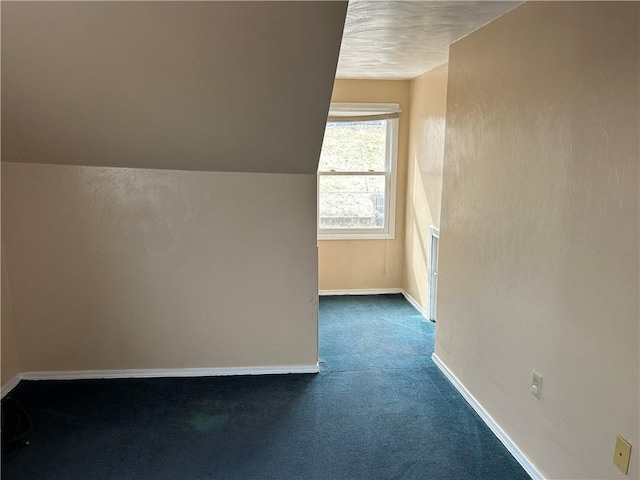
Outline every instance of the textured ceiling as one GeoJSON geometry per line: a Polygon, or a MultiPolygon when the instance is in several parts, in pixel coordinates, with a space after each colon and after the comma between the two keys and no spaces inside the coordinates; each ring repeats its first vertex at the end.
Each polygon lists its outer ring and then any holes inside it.
{"type": "Polygon", "coordinates": [[[448,61],[449,45],[515,7],[523,2],[493,1],[406,1],[350,0],[340,54],[337,73],[337,78],[368,78],[411,79],[448,61]]]}

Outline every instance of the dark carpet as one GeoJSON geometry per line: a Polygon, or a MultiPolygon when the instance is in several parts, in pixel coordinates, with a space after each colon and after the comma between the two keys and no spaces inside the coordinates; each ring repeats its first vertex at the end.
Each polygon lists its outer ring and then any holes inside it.
{"type": "Polygon", "coordinates": [[[109,480],[282,479],[529,479],[524,471],[430,360],[434,339],[434,324],[425,321],[400,295],[325,297],[320,299],[320,375],[296,375],[200,378],[22,382],[10,395],[30,413],[34,426],[26,446],[2,463],[2,480],[22,479],[109,480]]]}

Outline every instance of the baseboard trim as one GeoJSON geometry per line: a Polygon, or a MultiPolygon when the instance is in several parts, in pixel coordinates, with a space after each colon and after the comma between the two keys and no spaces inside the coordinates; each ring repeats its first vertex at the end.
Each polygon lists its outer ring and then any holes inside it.
{"type": "Polygon", "coordinates": [[[543,476],[500,426],[482,406],[448,367],[444,363],[434,352],[432,359],[436,365],[469,404],[523,468],[534,480],[544,480],[543,476]]]}
{"type": "Polygon", "coordinates": [[[0,387],[1,392],[0,394],[0,398],[3,398],[13,390],[19,383],[21,379],[21,375],[19,374],[18,374],[11,379],[0,387]]]}
{"type": "Polygon", "coordinates": [[[25,372],[20,377],[25,380],[63,380],[96,379],[141,378],[180,377],[200,377],[223,376],[254,375],[293,374],[308,374],[319,373],[319,365],[309,365],[270,366],[250,367],[210,368],[170,369],[142,369],[108,370],[66,371],[38,372],[25,372]]]}
{"type": "Polygon", "coordinates": [[[401,292],[405,298],[426,320],[429,320],[428,312],[407,292],[405,290],[401,290],[403,291],[401,292]]]}
{"type": "Polygon", "coordinates": [[[393,294],[402,294],[403,290],[400,288],[388,288],[384,289],[355,289],[333,290],[319,290],[319,296],[345,295],[370,295],[393,294]]]}

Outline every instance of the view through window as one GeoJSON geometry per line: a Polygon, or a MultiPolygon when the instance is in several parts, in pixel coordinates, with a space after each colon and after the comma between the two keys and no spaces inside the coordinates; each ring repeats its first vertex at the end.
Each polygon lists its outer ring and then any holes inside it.
{"type": "Polygon", "coordinates": [[[323,235],[344,238],[349,235],[359,237],[374,236],[388,236],[394,234],[390,228],[390,220],[393,216],[393,204],[391,200],[395,190],[395,154],[397,131],[397,118],[386,118],[390,115],[373,115],[368,111],[354,111],[353,106],[343,118],[330,116],[330,120],[327,124],[318,171],[318,230],[321,239],[323,235]]]}

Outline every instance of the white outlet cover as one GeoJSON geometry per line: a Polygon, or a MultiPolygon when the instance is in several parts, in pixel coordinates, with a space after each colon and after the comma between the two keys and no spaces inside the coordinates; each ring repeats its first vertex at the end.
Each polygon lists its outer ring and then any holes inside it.
{"type": "Polygon", "coordinates": [[[539,399],[541,398],[542,384],[543,376],[536,372],[537,371],[532,371],[532,376],[531,391],[532,395],[539,399]]]}

